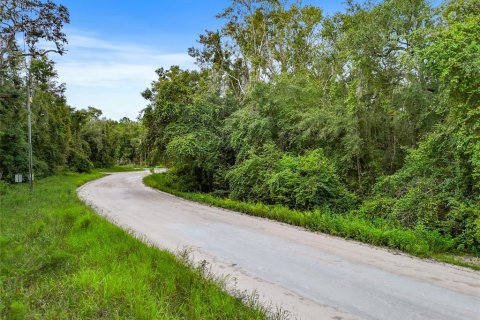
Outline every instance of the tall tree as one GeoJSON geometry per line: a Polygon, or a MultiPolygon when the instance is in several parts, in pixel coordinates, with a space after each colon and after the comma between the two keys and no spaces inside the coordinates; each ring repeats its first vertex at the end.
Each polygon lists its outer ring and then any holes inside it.
{"type": "MultiPolygon", "coordinates": [[[[61,54],[65,53],[65,45],[67,41],[63,28],[65,24],[69,23],[69,12],[65,6],[56,4],[50,0],[5,0],[0,7],[0,21],[2,22],[0,28],[0,70],[5,71],[10,63],[14,63],[20,57],[30,56],[33,57],[43,56],[50,52],[55,52],[61,54]],[[54,48],[48,49],[38,46],[39,41],[45,41],[54,45],[54,48]]],[[[0,74],[1,80],[6,75],[0,74]]]]}
{"type": "MultiPolygon", "coordinates": [[[[25,123],[26,117],[22,102],[28,100],[25,96],[30,96],[30,86],[31,82],[46,84],[47,79],[32,79],[31,74],[36,72],[36,77],[43,76],[50,79],[54,78],[48,72],[48,64],[45,59],[48,52],[56,52],[61,54],[65,52],[66,37],[62,30],[64,24],[69,22],[68,10],[63,6],[55,4],[51,1],[29,0],[7,0],[2,2],[0,9],[0,95],[2,101],[0,108],[0,154],[2,154],[0,161],[0,177],[4,174],[9,179],[14,172],[24,172],[28,157],[25,153],[25,123]],[[37,44],[41,41],[54,45],[52,49],[45,49],[37,44]],[[34,71],[35,65],[42,67],[34,71]],[[26,62],[28,56],[29,63],[26,62]]],[[[33,163],[41,171],[48,171],[46,163],[36,158],[33,163]]],[[[48,91],[54,89],[48,86],[41,89],[48,91]]],[[[61,90],[61,86],[56,88],[61,90]]],[[[51,92],[55,95],[59,93],[51,92]]]]}

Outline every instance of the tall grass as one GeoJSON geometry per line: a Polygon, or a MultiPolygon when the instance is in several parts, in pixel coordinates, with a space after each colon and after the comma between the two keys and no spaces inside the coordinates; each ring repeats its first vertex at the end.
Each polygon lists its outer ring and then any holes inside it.
{"type": "Polygon", "coordinates": [[[259,307],[250,307],[243,304],[241,299],[233,297],[224,292],[214,279],[204,277],[205,273],[198,269],[193,269],[171,254],[144,243],[97,215],[77,198],[76,188],[84,182],[99,177],[98,173],[84,175],[72,174],[51,177],[37,182],[34,192],[30,195],[25,185],[15,186],[0,184],[0,319],[265,319],[265,312],[259,307]]]}
{"type": "Polygon", "coordinates": [[[252,203],[217,197],[210,194],[180,191],[170,182],[165,174],[154,174],[145,177],[144,181],[146,185],[175,195],[186,199],[232,210],[255,216],[262,217],[302,227],[312,231],[316,231],[355,240],[374,245],[397,249],[421,257],[434,257],[440,260],[480,270],[480,266],[457,260],[446,254],[453,253],[453,239],[441,235],[437,232],[418,227],[414,229],[408,229],[394,226],[381,219],[371,220],[355,212],[350,212],[342,215],[319,211],[305,211],[293,210],[287,207],[279,205],[268,205],[261,203],[252,203]]]}

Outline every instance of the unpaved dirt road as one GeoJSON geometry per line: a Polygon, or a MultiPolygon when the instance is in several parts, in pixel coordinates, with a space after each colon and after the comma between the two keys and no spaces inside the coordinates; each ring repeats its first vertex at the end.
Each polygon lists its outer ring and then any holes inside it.
{"type": "Polygon", "coordinates": [[[87,184],[79,189],[79,195],[99,212],[111,220],[156,244],[160,247],[175,251],[188,247],[192,249],[196,261],[207,260],[211,265],[212,271],[219,275],[230,275],[230,286],[242,290],[257,290],[261,300],[269,302],[291,312],[291,316],[306,319],[396,319],[407,320],[420,319],[451,320],[480,319],[480,272],[419,259],[378,248],[321,234],[312,233],[287,225],[190,202],[144,186],[142,180],[147,172],[131,172],[114,174],[87,184]]]}

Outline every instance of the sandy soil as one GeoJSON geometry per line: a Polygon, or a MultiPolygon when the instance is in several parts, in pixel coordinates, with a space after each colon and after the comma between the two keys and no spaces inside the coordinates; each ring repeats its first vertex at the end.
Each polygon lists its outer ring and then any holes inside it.
{"type": "Polygon", "coordinates": [[[437,320],[470,319],[480,320],[480,272],[396,253],[383,249],[322,234],[314,233],[280,223],[233,212],[188,201],[147,187],[142,182],[142,178],[149,172],[128,172],[114,174],[87,184],[78,189],[79,196],[107,218],[148,241],[174,252],[188,248],[197,262],[205,260],[216,275],[228,277],[229,289],[256,291],[261,301],[289,312],[292,318],[311,319],[433,319],[437,320]]]}

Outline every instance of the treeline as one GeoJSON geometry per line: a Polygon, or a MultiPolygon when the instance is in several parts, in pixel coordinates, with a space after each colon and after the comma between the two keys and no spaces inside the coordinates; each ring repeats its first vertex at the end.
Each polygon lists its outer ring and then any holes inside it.
{"type": "MultiPolygon", "coordinates": [[[[32,98],[32,127],[33,167],[36,178],[50,175],[61,170],[72,170],[80,172],[87,172],[95,167],[102,168],[118,164],[135,163],[142,163],[145,157],[141,153],[142,146],[143,126],[139,123],[125,118],[119,121],[109,120],[101,117],[101,111],[91,107],[85,110],[76,110],[67,105],[63,92],[63,87],[56,84],[54,80],[56,75],[51,67],[51,62],[43,61],[33,61],[32,85],[35,89],[32,98]],[[42,79],[37,76],[45,76],[45,71],[52,72],[46,78],[42,79]]],[[[19,173],[27,177],[28,169],[27,111],[25,106],[26,102],[26,86],[20,78],[14,79],[5,76],[4,83],[0,88],[0,92],[10,97],[0,100],[0,179],[9,182],[13,182],[14,175],[19,173]]]]}
{"type": "Polygon", "coordinates": [[[320,8],[289,1],[247,1],[233,0],[231,6],[217,16],[225,23],[220,30],[206,32],[199,37],[200,48],[188,49],[199,65],[199,70],[182,70],[177,66],[157,70],[158,78],[142,95],[151,102],[142,115],[150,162],[162,162],[169,165],[168,178],[172,186],[184,190],[207,192],[239,200],[284,205],[294,209],[309,210],[316,209],[333,214],[354,213],[369,220],[398,227],[427,229],[452,239],[456,250],[478,253],[480,249],[480,7],[478,0],[451,0],[436,8],[422,0],[390,0],[360,3],[348,0],[345,12],[326,17],[320,8]]]}
{"type": "MultiPolygon", "coordinates": [[[[63,94],[63,87],[56,85],[52,76],[48,82],[37,82],[37,77],[32,75],[34,91],[32,98],[32,126],[33,168],[36,177],[44,177],[62,170],[72,170],[80,172],[88,172],[95,167],[100,168],[109,167],[117,164],[142,163],[145,157],[141,152],[142,146],[143,126],[139,123],[125,118],[119,121],[109,120],[101,117],[101,111],[91,107],[85,110],[75,110],[68,105],[63,94]]],[[[25,107],[26,101],[26,85],[19,79],[16,85],[9,78],[4,78],[4,85],[0,86],[0,90],[4,95],[8,94],[9,98],[0,100],[0,179],[9,182],[13,182],[14,175],[19,173],[27,177],[28,169],[27,111],[25,107]]],[[[43,61],[33,61],[34,68],[46,66],[43,61]]]]}
{"type": "Polygon", "coordinates": [[[108,167],[115,164],[144,162],[145,156],[142,149],[143,126],[139,123],[125,118],[119,121],[114,121],[101,118],[102,111],[90,107],[86,110],[76,110],[67,105],[64,94],[66,85],[57,83],[57,74],[52,61],[46,56],[50,53],[64,54],[67,40],[62,30],[64,25],[69,22],[69,15],[66,7],[56,4],[49,0],[44,1],[8,0],[1,5],[0,16],[2,22],[0,31],[0,180],[12,182],[16,173],[26,176],[28,170],[27,110],[26,105],[29,95],[31,98],[32,124],[33,166],[35,176],[40,177],[52,174],[59,170],[66,169],[84,172],[96,167],[108,167]],[[45,49],[37,45],[42,41],[50,44],[53,49],[45,49]]]}

